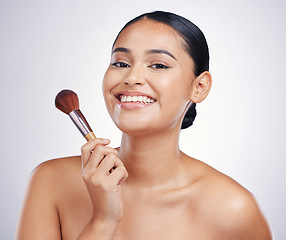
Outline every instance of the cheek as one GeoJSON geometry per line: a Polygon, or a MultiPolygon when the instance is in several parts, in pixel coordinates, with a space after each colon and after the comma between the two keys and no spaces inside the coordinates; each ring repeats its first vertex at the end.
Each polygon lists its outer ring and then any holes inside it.
{"type": "Polygon", "coordinates": [[[110,70],[107,70],[104,76],[102,84],[102,89],[105,100],[107,100],[110,95],[110,93],[112,89],[116,84],[114,80],[115,78],[110,70]]]}
{"type": "Polygon", "coordinates": [[[174,76],[170,76],[160,79],[160,81],[154,81],[154,89],[157,89],[160,99],[166,103],[173,104],[179,104],[180,102],[184,102],[188,100],[189,90],[190,86],[189,86],[187,81],[181,76],[180,75],[176,75],[174,76]]]}
{"type": "Polygon", "coordinates": [[[109,113],[112,109],[112,97],[111,93],[112,87],[112,78],[111,74],[107,71],[104,76],[102,83],[102,91],[105,102],[106,107],[109,113]]]}
{"type": "Polygon", "coordinates": [[[107,90],[110,82],[109,78],[110,80],[110,75],[108,69],[105,73],[102,83],[102,90],[104,95],[107,90]]]}
{"type": "Polygon", "coordinates": [[[157,87],[155,88],[159,91],[158,95],[160,96],[160,102],[161,108],[165,111],[163,111],[166,115],[166,117],[168,117],[176,119],[184,113],[185,109],[189,102],[189,97],[188,99],[190,87],[187,82],[186,79],[181,76],[181,78],[176,75],[175,78],[169,78],[161,79],[164,81],[156,82],[157,87]]]}

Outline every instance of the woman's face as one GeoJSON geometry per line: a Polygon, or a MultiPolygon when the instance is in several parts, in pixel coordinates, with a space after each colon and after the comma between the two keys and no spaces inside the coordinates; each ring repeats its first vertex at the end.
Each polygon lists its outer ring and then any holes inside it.
{"type": "Polygon", "coordinates": [[[106,72],[103,82],[103,92],[107,108],[111,117],[115,123],[123,132],[135,135],[150,134],[151,132],[171,129],[176,126],[180,126],[184,113],[190,102],[190,98],[192,81],[195,77],[193,72],[194,66],[193,61],[183,48],[183,43],[181,38],[176,31],[167,25],[151,20],[143,19],[129,26],[122,31],[114,45],[112,50],[111,63],[106,72]]]}

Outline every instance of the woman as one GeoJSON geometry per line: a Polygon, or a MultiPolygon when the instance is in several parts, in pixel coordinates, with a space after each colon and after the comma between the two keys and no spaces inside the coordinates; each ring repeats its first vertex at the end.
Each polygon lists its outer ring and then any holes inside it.
{"type": "Polygon", "coordinates": [[[238,183],[207,165],[182,153],[179,149],[179,139],[180,129],[191,125],[196,114],[194,105],[206,99],[211,87],[211,76],[209,72],[209,57],[207,44],[203,34],[194,24],[175,14],[163,12],[154,12],[139,16],[127,24],[120,32],[113,45],[110,65],[107,70],[103,82],[103,92],[107,108],[111,117],[122,133],[122,141],[119,149],[108,148],[109,140],[98,138],[83,145],[81,157],[73,157],[47,161],[36,168],[32,175],[17,233],[17,239],[96,239],[100,240],[111,239],[152,239],[160,240],[209,239],[216,240],[229,239],[270,240],[271,235],[268,225],[251,194],[238,183]]]}

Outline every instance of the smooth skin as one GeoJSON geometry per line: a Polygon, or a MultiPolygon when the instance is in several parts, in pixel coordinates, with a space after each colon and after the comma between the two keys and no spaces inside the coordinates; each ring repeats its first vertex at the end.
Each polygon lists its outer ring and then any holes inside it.
{"type": "Polygon", "coordinates": [[[107,108],[111,117],[122,133],[122,140],[120,148],[115,149],[108,147],[110,140],[98,138],[87,142],[82,148],[82,156],[52,160],[42,163],[33,171],[19,223],[16,239],[21,240],[69,239],[124,240],[128,239],[137,240],[193,240],[268,240],[272,239],[268,224],[260,210],[252,194],[232,179],[200,161],[192,158],[181,152],[179,148],[180,127],[184,114],[192,102],[199,103],[207,97],[211,87],[211,76],[209,72],[204,72],[198,76],[193,74],[194,62],[185,51],[180,36],[169,26],[151,20],[143,19],[127,27],[120,35],[113,48],[110,65],[106,72],[103,83],[103,92],[107,108]],[[127,95],[131,94],[146,95],[153,99],[154,103],[142,105],[122,104],[118,99],[121,94],[127,95]],[[114,166],[116,170],[110,171],[114,166]]]}

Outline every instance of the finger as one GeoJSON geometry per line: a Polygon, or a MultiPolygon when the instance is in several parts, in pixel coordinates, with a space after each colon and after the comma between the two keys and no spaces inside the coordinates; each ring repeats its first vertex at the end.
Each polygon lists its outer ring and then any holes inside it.
{"type": "Polygon", "coordinates": [[[123,166],[125,165],[121,165],[119,166],[115,169],[114,170],[110,175],[111,176],[109,176],[111,180],[116,182],[119,185],[120,184],[128,178],[128,173],[125,167],[123,166]]]}
{"type": "Polygon", "coordinates": [[[117,154],[114,154],[114,152],[109,152],[102,161],[97,168],[97,171],[100,171],[106,175],[109,176],[111,171],[112,171],[118,166],[123,166],[123,165],[122,161],[118,158],[117,154]]]}
{"type": "Polygon", "coordinates": [[[88,153],[92,152],[96,145],[100,144],[102,145],[106,145],[110,143],[110,140],[109,139],[97,138],[95,139],[93,139],[87,142],[83,145],[81,149],[82,153],[88,153]]]}
{"type": "Polygon", "coordinates": [[[123,166],[124,168],[124,166],[123,162],[119,159],[121,161],[118,161],[114,162],[114,166],[113,167],[110,171],[111,174],[117,167],[123,166]]]}
{"type": "Polygon", "coordinates": [[[97,138],[89,141],[81,147],[81,157],[83,166],[86,166],[86,162],[87,163],[89,158],[97,145],[106,145],[110,143],[110,140],[106,139],[97,138]]]}
{"type": "Polygon", "coordinates": [[[117,157],[118,153],[115,149],[110,147],[99,145],[97,145],[93,152],[90,156],[86,165],[86,167],[90,168],[91,169],[96,170],[101,164],[104,159],[110,154],[112,154],[112,156],[117,157]]]}

